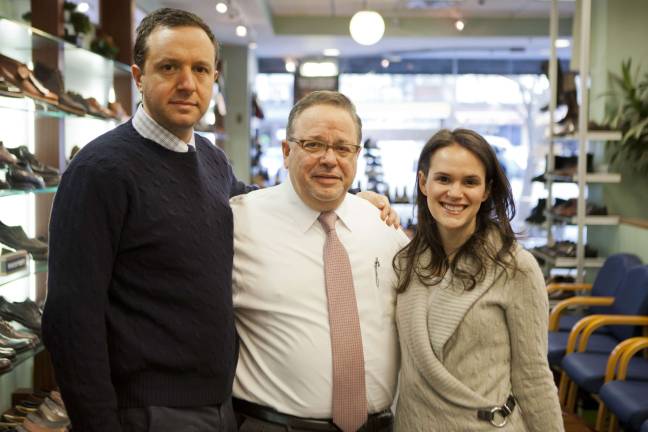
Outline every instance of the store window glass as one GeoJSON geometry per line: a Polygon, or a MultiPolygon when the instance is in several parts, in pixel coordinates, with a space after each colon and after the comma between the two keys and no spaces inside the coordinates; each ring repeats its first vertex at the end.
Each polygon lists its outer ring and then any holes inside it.
{"type": "MultiPolygon", "coordinates": [[[[484,135],[494,148],[511,183],[518,210],[515,225],[519,230],[525,228],[522,223],[539,198],[547,196],[543,184],[531,181],[533,177],[543,172],[545,166],[547,114],[540,109],[548,100],[549,85],[545,77],[538,75],[482,75],[342,74],[339,81],[341,91],[352,99],[363,122],[363,151],[358,163],[358,172],[354,185],[387,194],[396,205],[405,221],[411,217],[418,156],[424,143],[439,129],[463,127],[473,129],[484,135]]],[[[286,120],[293,103],[293,76],[289,74],[258,74],[256,81],[256,92],[265,114],[265,119],[253,121],[253,162],[257,156],[261,169],[267,170],[268,185],[285,179],[280,144],[285,135],[286,120]]]]}

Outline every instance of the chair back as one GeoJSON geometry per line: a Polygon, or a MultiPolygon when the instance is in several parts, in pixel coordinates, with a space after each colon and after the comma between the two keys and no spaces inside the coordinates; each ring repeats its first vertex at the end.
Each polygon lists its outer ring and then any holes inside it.
{"type": "MultiPolygon", "coordinates": [[[[611,255],[606,259],[602,267],[599,271],[593,283],[591,293],[592,296],[601,296],[614,297],[618,287],[629,270],[642,264],[640,258],[633,254],[623,253],[611,255]]],[[[590,314],[606,314],[610,313],[610,306],[593,306],[588,309],[590,314]]]]}
{"type": "MultiPolygon", "coordinates": [[[[616,293],[614,302],[610,309],[610,314],[648,316],[648,265],[642,265],[629,270],[626,276],[619,286],[616,293]]],[[[624,340],[631,337],[640,336],[642,327],[638,326],[621,326],[613,325],[609,327],[611,334],[619,340],[624,340]]]]}

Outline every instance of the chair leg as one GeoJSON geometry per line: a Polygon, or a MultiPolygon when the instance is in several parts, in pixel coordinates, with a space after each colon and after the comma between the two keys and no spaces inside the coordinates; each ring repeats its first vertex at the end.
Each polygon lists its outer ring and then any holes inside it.
{"type": "Polygon", "coordinates": [[[569,413],[575,413],[576,406],[576,402],[578,391],[578,386],[575,382],[571,382],[569,388],[567,399],[566,407],[566,411],[569,413]]]}
{"type": "Polygon", "coordinates": [[[605,422],[607,415],[607,410],[605,405],[603,402],[599,402],[599,404],[595,429],[598,432],[604,432],[605,426],[605,422]]]}
{"type": "Polygon", "coordinates": [[[618,421],[617,417],[613,414],[611,414],[610,419],[608,430],[608,432],[617,432],[618,428],[618,421]]]}
{"type": "Polygon", "coordinates": [[[562,407],[566,407],[567,396],[567,392],[569,387],[569,383],[570,381],[568,376],[566,372],[562,372],[561,375],[559,386],[559,400],[562,407]]]}

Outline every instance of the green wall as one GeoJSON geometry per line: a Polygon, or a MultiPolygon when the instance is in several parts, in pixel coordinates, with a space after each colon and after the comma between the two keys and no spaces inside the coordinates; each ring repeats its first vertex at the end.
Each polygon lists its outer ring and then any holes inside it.
{"type": "MultiPolygon", "coordinates": [[[[632,57],[633,64],[641,64],[643,73],[648,73],[648,0],[592,0],[591,75],[590,117],[596,120],[602,120],[606,102],[602,95],[609,90],[609,73],[619,73],[622,61],[632,57]]],[[[603,187],[603,197],[610,213],[636,218],[648,219],[648,176],[635,173],[622,161],[610,166],[610,171],[622,173],[622,183],[615,185],[607,185],[603,187]]],[[[648,230],[621,224],[617,234],[612,234],[601,228],[591,228],[588,240],[599,245],[610,253],[624,251],[640,254],[648,263],[648,230]]]]}

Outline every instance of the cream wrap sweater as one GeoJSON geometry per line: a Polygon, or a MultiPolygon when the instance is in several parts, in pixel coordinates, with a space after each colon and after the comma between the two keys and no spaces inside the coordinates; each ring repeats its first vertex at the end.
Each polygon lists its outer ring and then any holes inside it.
{"type": "Polygon", "coordinates": [[[513,275],[508,275],[500,268],[490,268],[485,279],[469,292],[448,273],[439,284],[428,288],[415,278],[406,291],[397,298],[396,316],[402,354],[399,397],[395,418],[395,431],[402,432],[494,431],[498,429],[477,417],[477,410],[503,404],[511,393],[516,397],[517,405],[502,431],[527,431],[542,432],[565,431],[556,389],[547,361],[547,341],[548,299],[541,271],[531,254],[517,246],[514,253],[520,269],[513,275]]]}

